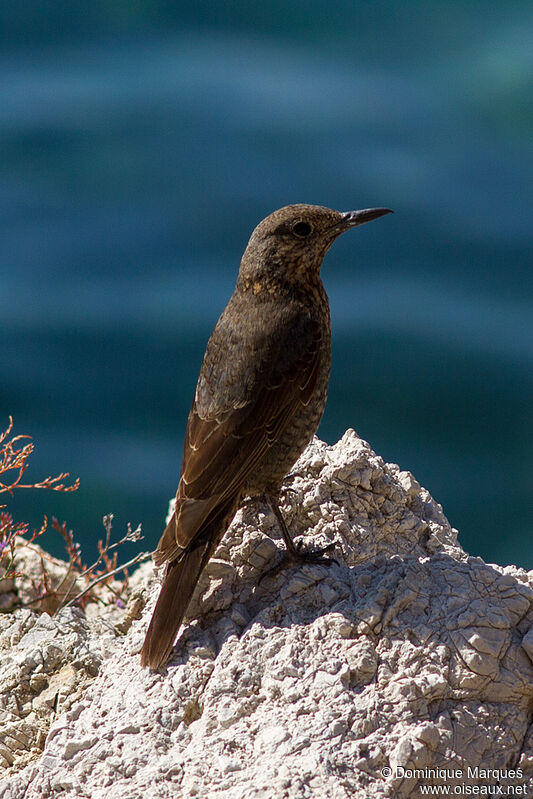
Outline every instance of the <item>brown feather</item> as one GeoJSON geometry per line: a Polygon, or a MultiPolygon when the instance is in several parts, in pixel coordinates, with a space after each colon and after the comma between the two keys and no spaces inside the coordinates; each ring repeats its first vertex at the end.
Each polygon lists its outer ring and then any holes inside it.
{"type": "Polygon", "coordinates": [[[257,375],[253,392],[253,399],[241,407],[226,410],[223,421],[202,416],[202,410],[194,401],[189,417],[182,469],[182,477],[178,491],[178,505],[182,497],[206,498],[217,494],[223,498],[245,483],[257,463],[278,437],[298,408],[307,403],[314,389],[320,365],[320,337],[310,336],[310,341],[292,345],[292,350],[298,357],[287,363],[283,372],[278,368],[274,374],[275,359],[257,375]]]}
{"type": "MultiPolygon", "coordinates": [[[[206,524],[202,530],[197,542],[181,553],[180,557],[172,561],[168,564],[165,576],[141,652],[141,665],[156,669],[165,663],[171,653],[175,638],[199,578],[214,549],[218,544],[227,527],[228,521],[235,513],[236,500],[220,509],[213,519],[206,524]]],[[[166,530],[174,523],[172,519],[166,530]]]]}
{"type": "MultiPolygon", "coordinates": [[[[313,390],[320,367],[320,337],[311,323],[305,332],[291,345],[280,336],[279,345],[286,353],[281,364],[274,349],[271,360],[260,359],[252,382],[249,402],[241,398],[232,402],[235,407],[217,408],[216,418],[209,417],[195,399],[190,410],[185,442],[181,476],[176,499],[176,510],[161,538],[154,556],[156,566],[168,562],[166,574],[141,653],[141,663],[157,669],[168,658],[191,596],[202,571],[237,508],[248,479],[300,407],[306,404],[313,390]],[[293,356],[287,358],[287,349],[293,356]]],[[[301,318],[297,323],[302,329],[301,318]]]]}
{"type": "Polygon", "coordinates": [[[213,418],[204,418],[198,409],[196,399],[192,404],[187,427],[182,466],[182,473],[176,497],[175,523],[171,522],[162,536],[154,557],[157,565],[173,560],[196,539],[207,517],[230,497],[242,490],[251,474],[301,405],[305,405],[314,388],[320,365],[321,340],[314,326],[310,325],[306,343],[302,338],[293,349],[295,356],[281,370],[274,359],[270,364],[262,363],[255,380],[254,398],[236,409],[217,410],[223,421],[213,418]]]}
{"type": "Polygon", "coordinates": [[[156,669],[163,665],[170,655],[172,650],[175,638],[206,559],[206,553],[209,548],[209,542],[204,543],[184,553],[180,559],[169,564],[141,652],[141,666],[156,669]]]}

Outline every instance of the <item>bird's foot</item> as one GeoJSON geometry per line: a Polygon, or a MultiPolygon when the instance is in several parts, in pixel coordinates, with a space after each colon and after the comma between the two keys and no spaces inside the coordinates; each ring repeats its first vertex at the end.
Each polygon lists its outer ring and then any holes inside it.
{"type": "Polygon", "coordinates": [[[284,557],[293,562],[300,563],[321,563],[325,565],[330,565],[333,563],[340,565],[336,559],[328,557],[323,557],[324,553],[329,552],[335,548],[335,541],[323,547],[309,550],[303,549],[303,540],[294,543],[294,550],[286,550],[284,557]]]}
{"type": "Polygon", "coordinates": [[[295,543],[292,539],[276,499],[270,495],[265,494],[265,498],[272,510],[278,522],[286,547],[280,562],[272,568],[263,573],[259,579],[260,583],[267,575],[273,576],[284,568],[298,564],[311,563],[330,566],[334,563],[338,565],[338,561],[333,558],[324,557],[324,553],[328,552],[335,547],[335,543],[331,543],[324,547],[311,550],[303,550],[303,540],[295,543]]]}
{"type": "Polygon", "coordinates": [[[315,564],[327,566],[334,564],[339,565],[338,561],[334,558],[328,557],[324,557],[324,553],[329,552],[336,547],[334,542],[323,547],[310,550],[303,549],[303,541],[301,540],[293,544],[293,548],[284,550],[281,559],[276,565],[271,568],[266,570],[259,578],[258,583],[261,583],[265,577],[273,577],[280,573],[283,569],[292,567],[303,564],[315,564]]]}

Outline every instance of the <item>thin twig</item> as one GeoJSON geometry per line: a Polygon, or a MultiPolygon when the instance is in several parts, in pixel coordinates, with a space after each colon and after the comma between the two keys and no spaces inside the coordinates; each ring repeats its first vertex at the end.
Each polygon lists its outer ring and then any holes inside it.
{"type": "Polygon", "coordinates": [[[91,582],[87,587],[68,602],[59,606],[58,611],[70,606],[79,600],[95,587],[99,583],[130,567],[151,557],[152,553],[150,552],[144,552],[139,554],[125,564],[118,567],[111,571],[101,575],[91,582]]]}

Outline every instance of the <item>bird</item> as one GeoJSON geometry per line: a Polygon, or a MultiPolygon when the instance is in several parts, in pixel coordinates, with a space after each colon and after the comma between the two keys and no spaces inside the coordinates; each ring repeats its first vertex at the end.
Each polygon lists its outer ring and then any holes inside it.
{"type": "Polygon", "coordinates": [[[317,430],[326,403],[331,361],[331,332],[329,302],[320,275],[323,258],[335,240],[346,231],[392,212],[388,207],[341,212],[318,205],[296,204],[277,209],[255,227],[241,260],[235,288],[208,341],[186,427],[183,455],[175,509],[153,555],[155,567],[166,565],[163,581],[141,651],[141,666],[157,670],[167,662],[198,579],[242,503],[248,497],[264,497],[270,505],[281,527],[287,555],[293,560],[321,560],[321,552],[303,552],[292,541],[277,501],[282,482],[317,430]]]}

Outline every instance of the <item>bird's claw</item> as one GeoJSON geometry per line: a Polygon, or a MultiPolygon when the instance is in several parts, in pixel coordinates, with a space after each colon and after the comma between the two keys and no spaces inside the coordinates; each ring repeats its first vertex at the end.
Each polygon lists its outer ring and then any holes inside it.
{"type": "Polygon", "coordinates": [[[293,551],[287,549],[283,551],[281,559],[276,565],[264,572],[259,578],[258,583],[261,583],[265,577],[277,575],[282,569],[299,564],[304,564],[309,563],[330,566],[333,564],[339,566],[339,562],[334,558],[324,557],[324,553],[328,552],[335,548],[335,541],[326,546],[310,551],[303,549],[304,542],[301,540],[295,543],[293,551]]]}
{"type": "Polygon", "coordinates": [[[287,556],[294,561],[303,563],[307,562],[322,563],[326,565],[330,565],[333,563],[339,565],[338,561],[334,558],[323,557],[324,553],[328,552],[334,549],[336,545],[334,541],[323,547],[307,551],[303,548],[304,544],[303,538],[294,544],[295,546],[296,553],[287,552],[287,556]]]}

